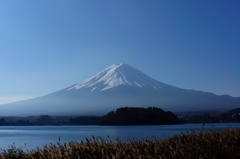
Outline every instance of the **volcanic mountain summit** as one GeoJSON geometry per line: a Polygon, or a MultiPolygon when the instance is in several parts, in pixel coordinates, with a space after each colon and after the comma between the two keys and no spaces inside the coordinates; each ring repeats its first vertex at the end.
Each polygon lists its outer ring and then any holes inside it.
{"type": "Polygon", "coordinates": [[[3,105],[0,106],[0,116],[13,115],[39,115],[43,114],[52,115],[102,115],[109,111],[115,110],[116,108],[128,106],[131,107],[159,107],[165,110],[176,111],[197,111],[220,110],[226,110],[240,107],[240,98],[233,97],[225,95],[223,96],[219,96],[212,93],[183,89],[168,85],[151,78],[140,71],[126,64],[119,64],[111,66],[92,77],[81,82],[73,85],[67,88],[50,94],[45,96],[29,100],[3,105]]]}
{"type": "Polygon", "coordinates": [[[145,87],[152,88],[157,89],[155,88],[172,87],[168,85],[157,81],[149,77],[140,71],[126,64],[121,63],[123,64],[113,65],[111,66],[99,73],[95,75],[95,76],[75,85],[67,89],[69,90],[76,89],[78,89],[76,90],[86,88],[91,89],[91,92],[96,91],[103,91],[121,86],[127,86],[143,88],[145,87]]]}

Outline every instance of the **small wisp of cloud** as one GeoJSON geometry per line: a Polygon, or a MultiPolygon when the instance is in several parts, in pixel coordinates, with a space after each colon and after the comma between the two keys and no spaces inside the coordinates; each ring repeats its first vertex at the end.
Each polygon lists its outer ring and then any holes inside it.
{"type": "Polygon", "coordinates": [[[5,104],[11,103],[19,101],[26,100],[33,98],[34,97],[28,96],[0,96],[0,105],[5,104]]]}

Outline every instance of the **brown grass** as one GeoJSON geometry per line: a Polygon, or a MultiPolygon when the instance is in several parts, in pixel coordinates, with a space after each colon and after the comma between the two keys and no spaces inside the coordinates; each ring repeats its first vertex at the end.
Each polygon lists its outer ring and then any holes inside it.
{"type": "Polygon", "coordinates": [[[72,142],[61,144],[60,143],[47,145],[40,149],[33,150],[25,152],[23,150],[15,148],[14,146],[7,150],[3,150],[0,154],[0,159],[8,159],[12,158],[39,159],[126,159],[189,159],[206,159],[213,158],[219,159],[223,158],[230,159],[236,159],[240,158],[240,129],[228,129],[230,130],[221,131],[217,130],[197,133],[193,132],[188,132],[184,133],[168,138],[161,140],[154,138],[151,140],[141,139],[143,140],[130,140],[123,142],[119,139],[113,140],[109,139],[105,140],[98,138],[93,137],[90,139],[86,139],[86,141],[81,141],[80,143],[72,142]]]}

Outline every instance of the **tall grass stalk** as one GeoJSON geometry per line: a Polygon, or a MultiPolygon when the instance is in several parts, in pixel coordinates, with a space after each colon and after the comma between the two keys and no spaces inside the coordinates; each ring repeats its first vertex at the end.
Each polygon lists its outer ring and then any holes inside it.
{"type": "Polygon", "coordinates": [[[240,129],[229,129],[222,131],[218,130],[210,131],[206,131],[198,133],[192,132],[182,133],[169,138],[162,139],[158,139],[154,137],[150,140],[146,139],[122,141],[118,138],[114,140],[108,139],[104,140],[99,137],[86,138],[85,141],[78,142],[60,143],[60,141],[56,144],[45,145],[42,149],[38,148],[30,151],[24,151],[13,146],[6,150],[2,150],[0,154],[0,159],[8,159],[12,158],[27,159],[93,159],[156,159],[195,159],[205,159],[214,158],[218,159],[222,158],[231,159],[236,159],[240,158],[240,129]]]}

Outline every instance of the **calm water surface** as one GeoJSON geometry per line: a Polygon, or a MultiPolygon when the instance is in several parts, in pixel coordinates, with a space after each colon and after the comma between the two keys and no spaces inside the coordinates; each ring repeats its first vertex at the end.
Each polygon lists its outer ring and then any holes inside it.
{"type": "MultiPolygon", "coordinates": [[[[142,138],[151,139],[153,135],[158,138],[162,138],[172,136],[178,134],[187,130],[192,130],[197,131],[201,130],[202,126],[201,124],[185,124],[183,125],[175,125],[141,126],[4,126],[0,127],[0,149],[6,149],[10,147],[8,146],[15,144],[16,148],[21,148],[25,150],[29,150],[33,149],[37,147],[42,147],[47,144],[51,143],[57,143],[60,136],[61,140],[61,143],[72,141],[78,141],[85,140],[85,138],[91,138],[92,134],[96,137],[101,137],[105,139],[109,136],[112,140],[118,137],[123,141],[130,139],[135,139],[137,140],[142,138]]],[[[229,124],[207,124],[203,126],[203,130],[210,130],[215,128],[220,129],[226,129],[230,127],[235,128],[240,128],[240,123],[233,123],[229,124]]]]}

